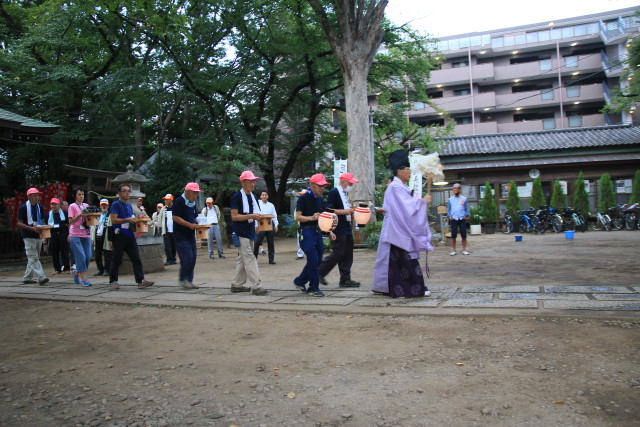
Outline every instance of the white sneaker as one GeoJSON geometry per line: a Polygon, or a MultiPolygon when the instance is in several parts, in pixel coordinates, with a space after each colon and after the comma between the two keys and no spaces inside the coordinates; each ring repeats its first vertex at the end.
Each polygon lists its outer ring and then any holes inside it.
{"type": "Polygon", "coordinates": [[[455,250],[454,252],[453,250],[450,254],[450,256],[455,256],[456,254],[455,250]]]}
{"type": "Polygon", "coordinates": [[[431,292],[428,290],[426,290],[424,294],[425,297],[429,297],[431,296],[431,292]]]}
{"type": "Polygon", "coordinates": [[[471,254],[467,251],[465,250],[461,253],[464,255],[469,255],[471,254]]]}

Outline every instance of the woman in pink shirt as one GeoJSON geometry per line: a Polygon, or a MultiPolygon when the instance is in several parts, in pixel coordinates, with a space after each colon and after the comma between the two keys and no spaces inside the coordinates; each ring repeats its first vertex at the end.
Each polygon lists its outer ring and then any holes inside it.
{"type": "Polygon", "coordinates": [[[92,254],[92,244],[90,230],[90,226],[86,225],[86,215],[88,214],[81,212],[89,206],[83,202],[84,198],[84,191],[81,189],[75,189],[74,194],[75,202],[69,205],[68,213],[69,221],[69,225],[70,247],[74,255],[75,263],[77,272],[74,276],[75,283],[80,284],[86,287],[92,285],[87,279],[87,272],[90,262],[92,254]]]}

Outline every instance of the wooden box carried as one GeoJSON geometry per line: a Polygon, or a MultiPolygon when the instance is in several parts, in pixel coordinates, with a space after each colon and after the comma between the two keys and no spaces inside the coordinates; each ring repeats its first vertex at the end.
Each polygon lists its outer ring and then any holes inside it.
{"type": "Polygon", "coordinates": [[[276,215],[266,214],[261,216],[263,217],[259,221],[258,219],[258,224],[257,231],[260,232],[270,231],[273,230],[273,225],[272,220],[275,216],[276,215]]]}
{"type": "Polygon", "coordinates": [[[54,227],[52,226],[47,225],[45,226],[38,226],[38,231],[41,239],[46,239],[51,237],[51,232],[50,230],[54,227]]]}
{"type": "Polygon", "coordinates": [[[88,213],[86,217],[85,218],[85,222],[86,226],[96,226],[98,225],[101,214],[101,213],[97,212],[99,213],[88,213]]]}
{"type": "Polygon", "coordinates": [[[205,224],[201,225],[197,225],[196,230],[196,239],[207,239],[208,230],[211,226],[211,224],[205,224]]]}
{"type": "Polygon", "coordinates": [[[144,217],[140,217],[136,218],[136,233],[143,233],[148,232],[148,222],[153,221],[147,216],[142,216],[144,217]]]}

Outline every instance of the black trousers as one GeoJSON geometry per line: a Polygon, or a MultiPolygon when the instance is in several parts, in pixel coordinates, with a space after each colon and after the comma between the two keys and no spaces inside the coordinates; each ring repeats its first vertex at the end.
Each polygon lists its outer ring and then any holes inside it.
{"type": "Polygon", "coordinates": [[[268,254],[269,262],[273,262],[275,253],[274,247],[274,243],[275,233],[273,229],[269,231],[262,231],[257,233],[256,238],[254,245],[254,254],[257,258],[258,254],[259,246],[261,246],[263,241],[266,235],[268,246],[268,254]]]}
{"type": "Polygon", "coordinates": [[[351,275],[350,271],[353,263],[354,240],[352,235],[336,234],[336,240],[331,241],[332,246],[332,250],[322,261],[318,269],[319,274],[322,279],[324,277],[338,264],[340,275],[340,283],[343,283],[351,279],[351,275]]]}
{"type": "Polygon", "coordinates": [[[165,253],[167,260],[167,262],[171,261],[176,262],[176,247],[173,235],[173,233],[166,232],[163,237],[165,253]]]}
{"type": "MultiPolygon", "coordinates": [[[[110,271],[111,259],[110,251],[104,251],[104,245],[105,235],[101,236],[96,236],[95,241],[95,249],[94,254],[96,265],[99,271],[110,271]]],[[[104,232],[106,233],[106,227],[104,232]]]]}
{"type": "Polygon", "coordinates": [[[69,244],[67,240],[68,233],[57,232],[52,229],[50,241],[50,250],[55,271],[59,272],[63,271],[70,271],[69,252],[69,244]]]}
{"type": "Polygon", "coordinates": [[[141,259],[139,253],[137,242],[135,237],[127,237],[120,234],[116,234],[112,242],[113,246],[112,255],[112,259],[110,271],[110,282],[117,282],[118,278],[119,268],[122,262],[122,258],[124,253],[128,255],[131,261],[134,272],[136,283],[142,283],[144,279],[144,274],[141,259]]]}

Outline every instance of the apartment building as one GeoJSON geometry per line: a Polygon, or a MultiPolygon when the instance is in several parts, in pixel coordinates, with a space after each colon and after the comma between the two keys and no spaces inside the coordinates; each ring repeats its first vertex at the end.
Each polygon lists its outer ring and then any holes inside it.
{"type": "Polygon", "coordinates": [[[479,33],[466,34],[442,38],[436,46],[444,57],[441,68],[432,72],[427,94],[433,104],[449,113],[452,119],[446,119],[437,109],[424,102],[416,101],[408,115],[410,121],[422,125],[445,124],[445,120],[455,120],[455,136],[562,129],[627,124],[640,117],[637,113],[604,114],[600,111],[610,101],[612,89],[626,82],[621,79],[627,57],[626,46],[630,38],[636,36],[640,26],[640,22],[634,15],[636,7],[616,11],[479,33]]]}
{"type": "MultiPolygon", "coordinates": [[[[440,40],[437,47],[444,57],[441,68],[432,72],[427,92],[431,103],[416,101],[407,115],[409,121],[425,126],[447,124],[446,119],[455,121],[455,136],[445,137],[440,156],[445,167],[446,181],[463,183],[463,190],[473,206],[479,202],[486,181],[496,190],[495,197],[504,213],[507,183],[514,180],[519,187],[522,207],[527,207],[533,178],[539,175],[548,202],[555,179],[561,180],[568,196],[573,193],[577,176],[582,172],[588,185],[592,210],[598,205],[598,180],[603,173],[609,173],[618,187],[618,202],[628,202],[631,178],[640,165],[640,129],[636,126],[640,116],[636,110],[607,115],[601,110],[610,101],[614,87],[625,84],[624,71],[628,57],[627,44],[631,38],[638,36],[640,22],[635,16],[636,7],[609,12],[486,32],[447,37],[440,40]]],[[[434,194],[436,204],[444,202],[449,195],[448,187],[434,194]]]]}

